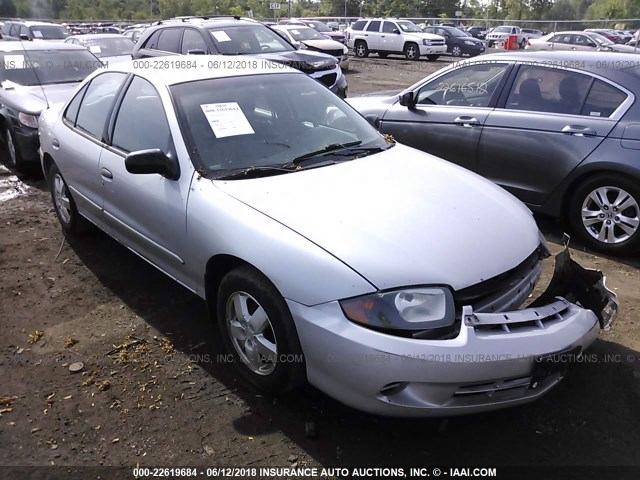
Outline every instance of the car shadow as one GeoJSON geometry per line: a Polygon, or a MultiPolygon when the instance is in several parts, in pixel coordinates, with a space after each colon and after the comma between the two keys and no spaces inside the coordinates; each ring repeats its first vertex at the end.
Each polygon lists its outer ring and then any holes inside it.
{"type": "MultiPolygon", "coordinates": [[[[261,395],[240,379],[228,365],[217,361],[200,362],[199,366],[210,376],[235,392],[249,407],[243,415],[231,420],[238,433],[249,436],[259,436],[278,430],[322,465],[398,466],[449,465],[632,465],[640,464],[640,417],[636,413],[640,397],[640,353],[607,341],[597,340],[588,352],[590,361],[578,364],[564,382],[533,404],[489,413],[442,419],[406,419],[384,418],[356,411],[337,402],[311,387],[306,387],[280,397],[261,395]]],[[[109,290],[150,325],[171,338],[175,348],[188,355],[200,352],[223,353],[224,349],[215,325],[209,318],[204,301],[184,289],[103,233],[94,230],[84,239],[69,239],[69,243],[83,263],[109,290]]]]}

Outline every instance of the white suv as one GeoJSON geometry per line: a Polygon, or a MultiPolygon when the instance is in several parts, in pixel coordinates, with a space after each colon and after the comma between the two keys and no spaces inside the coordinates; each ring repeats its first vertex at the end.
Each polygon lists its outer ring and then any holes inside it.
{"type": "Polygon", "coordinates": [[[353,49],[356,56],[360,58],[365,58],[371,53],[376,53],[383,58],[390,54],[404,54],[408,60],[417,60],[422,54],[430,60],[435,60],[448,51],[444,38],[440,36],[423,32],[417,25],[407,20],[377,18],[379,19],[364,19],[355,22],[346,32],[348,46],[353,49]]]}

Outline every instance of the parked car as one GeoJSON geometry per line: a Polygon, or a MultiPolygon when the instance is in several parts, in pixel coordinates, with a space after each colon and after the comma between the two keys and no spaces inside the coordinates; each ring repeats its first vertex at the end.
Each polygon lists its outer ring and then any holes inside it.
{"type": "Polygon", "coordinates": [[[297,47],[303,46],[307,49],[324,53],[333,56],[338,59],[341,70],[348,70],[349,66],[348,48],[341,43],[328,38],[312,28],[304,25],[287,24],[270,27],[275,31],[292,44],[297,47]]]}
{"type": "Polygon", "coordinates": [[[613,43],[619,44],[623,43],[623,38],[615,32],[611,30],[607,29],[586,29],[583,31],[588,32],[597,33],[603,36],[613,43]]]}
{"type": "Polygon", "coordinates": [[[62,41],[71,34],[64,26],[52,23],[33,21],[12,20],[6,21],[2,27],[2,36],[3,40],[25,40],[29,41],[36,40],[62,41]]]}
{"type": "MultiPolygon", "coordinates": [[[[529,40],[541,38],[544,34],[541,30],[533,29],[521,28],[521,35],[524,40],[525,45],[529,40]]],[[[522,45],[520,47],[524,48],[522,45]]]]}
{"type": "Polygon", "coordinates": [[[344,33],[345,32],[335,31],[329,27],[324,23],[320,21],[313,20],[309,20],[301,19],[301,23],[316,30],[323,35],[330,37],[331,39],[339,42],[346,45],[346,37],[344,33]]]}
{"type": "Polygon", "coordinates": [[[142,33],[147,27],[142,27],[138,28],[134,28],[128,29],[124,31],[123,36],[130,39],[134,44],[138,41],[142,33]]]}
{"type": "Polygon", "coordinates": [[[507,40],[510,35],[516,35],[517,39],[516,43],[521,47],[519,48],[524,48],[526,44],[526,40],[521,31],[520,27],[514,26],[501,26],[493,29],[491,32],[486,34],[487,47],[490,48],[499,43],[507,40]]]}
{"type": "Polygon", "coordinates": [[[462,31],[457,28],[444,26],[429,26],[422,29],[427,33],[435,34],[444,38],[447,48],[447,53],[455,57],[467,55],[471,57],[484,53],[485,47],[483,42],[474,38],[469,34],[462,31]]]}
{"type": "Polygon", "coordinates": [[[625,53],[635,53],[635,49],[632,46],[616,44],[599,34],[594,32],[578,31],[567,31],[565,32],[551,33],[538,39],[530,40],[525,48],[528,50],[567,50],[590,51],[616,52],[625,53]]]}
{"type": "Polygon", "coordinates": [[[237,56],[251,54],[297,68],[323,84],[333,92],[344,98],[347,94],[347,81],[339,66],[339,61],[334,56],[315,51],[299,50],[268,27],[261,23],[250,19],[235,17],[208,17],[193,20],[187,19],[183,21],[164,21],[153,27],[147,29],[136,44],[132,55],[134,59],[149,58],[173,54],[213,54],[237,56]]]}
{"type": "Polygon", "coordinates": [[[88,34],[84,35],[74,35],[67,38],[64,43],[79,45],[89,49],[98,58],[107,65],[117,62],[131,59],[132,51],[133,53],[134,44],[130,39],[121,35],[109,34],[88,34]]]}
{"type": "Polygon", "coordinates": [[[622,39],[621,43],[625,44],[632,40],[633,36],[633,33],[629,33],[625,31],[619,30],[614,30],[614,32],[618,34],[622,39]]]}
{"type": "Polygon", "coordinates": [[[515,195],[536,211],[556,216],[566,215],[574,232],[586,245],[610,253],[626,253],[640,249],[640,165],[637,160],[640,147],[640,107],[634,99],[640,94],[636,56],[616,53],[564,52],[540,52],[494,54],[467,61],[439,71],[395,96],[372,96],[353,99],[351,103],[363,114],[379,118],[381,131],[392,135],[399,141],[441,157],[483,175],[515,195]],[[629,65],[631,68],[606,68],[611,65],[629,65]]]}
{"type": "Polygon", "coordinates": [[[472,27],[467,27],[465,30],[472,36],[479,39],[484,40],[486,35],[487,31],[486,27],[480,26],[470,26],[472,27]]]}
{"type": "Polygon", "coordinates": [[[0,71],[0,127],[6,150],[8,165],[17,170],[24,170],[38,165],[38,118],[42,110],[51,104],[66,101],[83,79],[103,64],[86,49],[78,46],[46,42],[2,42],[0,44],[0,61],[3,67],[0,71]]]}
{"type": "Polygon", "coordinates": [[[557,384],[565,374],[566,359],[588,347],[616,315],[616,296],[604,288],[602,274],[585,271],[563,253],[556,281],[564,286],[549,291],[527,309],[515,310],[527,299],[540,274],[542,257],[550,255],[529,211],[508,193],[474,174],[435,157],[387,140],[341,99],[304,74],[257,57],[245,57],[258,65],[224,64],[214,70],[206,66],[220,57],[204,57],[191,69],[160,70],[124,62],[90,77],[66,106],[45,111],[40,126],[42,157],[55,211],[64,230],[72,235],[87,219],[208,302],[239,373],[257,388],[278,394],[308,381],[319,389],[354,408],[385,415],[414,416],[449,415],[490,410],[532,401],[557,384]],[[587,296],[572,288],[581,278],[591,288],[587,296]],[[548,360],[562,353],[568,354],[552,364],[548,360]],[[411,211],[411,222],[402,212],[411,211]]]}
{"type": "Polygon", "coordinates": [[[409,20],[387,19],[380,19],[367,19],[359,20],[346,30],[347,42],[348,46],[353,49],[356,56],[362,58],[366,57],[371,53],[376,53],[383,58],[390,54],[403,54],[408,60],[418,60],[420,56],[424,56],[433,61],[448,51],[443,37],[423,32],[418,26],[409,20]]]}

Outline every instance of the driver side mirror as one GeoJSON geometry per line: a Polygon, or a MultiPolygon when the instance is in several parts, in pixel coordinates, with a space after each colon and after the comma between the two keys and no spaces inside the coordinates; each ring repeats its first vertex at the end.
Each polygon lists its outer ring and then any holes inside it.
{"type": "Polygon", "coordinates": [[[392,31],[392,33],[396,34],[400,34],[401,33],[399,29],[395,28],[392,31]]]}
{"type": "Polygon", "coordinates": [[[158,174],[172,180],[177,180],[180,176],[180,171],[177,159],[167,155],[158,148],[154,149],[142,150],[129,153],[125,158],[125,165],[127,172],[135,174],[158,174]]]}
{"type": "Polygon", "coordinates": [[[414,92],[410,91],[401,95],[399,101],[401,105],[409,108],[410,110],[415,108],[416,103],[416,99],[414,95],[414,92]]]}

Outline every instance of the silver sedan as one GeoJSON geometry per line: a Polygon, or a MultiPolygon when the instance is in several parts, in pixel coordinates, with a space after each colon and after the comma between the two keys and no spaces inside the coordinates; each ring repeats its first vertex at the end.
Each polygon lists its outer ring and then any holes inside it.
{"type": "Polygon", "coordinates": [[[384,415],[409,416],[449,415],[495,409],[534,400],[562,380],[569,362],[578,357],[615,318],[617,304],[599,272],[585,271],[564,254],[558,257],[555,280],[543,296],[520,310],[540,276],[541,260],[550,255],[528,209],[508,193],[469,171],[385,138],[347,104],[322,85],[295,70],[251,56],[231,61],[221,57],[198,56],[126,62],[89,77],[66,106],[49,108],[40,120],[41,158],[57,216],[66,234],[79,234],[90,221],[207,302],[242,377],[267,392],[280,393],[308,381],[331,396],[356,408],[384,415]]]}

